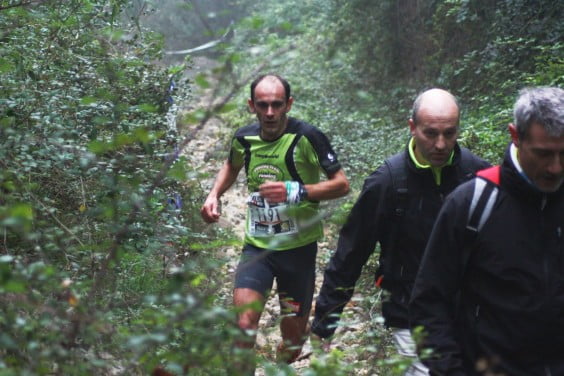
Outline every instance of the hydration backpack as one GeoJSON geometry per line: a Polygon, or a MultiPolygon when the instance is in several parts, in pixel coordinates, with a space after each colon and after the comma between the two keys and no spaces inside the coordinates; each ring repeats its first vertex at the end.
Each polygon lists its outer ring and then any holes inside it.
{"type": "MultiPolygon", "coordinates": [[[[383,280],[385,275],[392,277],[393,259],[394,254],[400,227],[409,202],[409,191],[407,181],[407,172],[408,168],[406,158],[410,157],[405,153],[399,153],[385,160],[385,164],[390,175],[395,207],[392,218],[393,223],[389,236],[390,251],[384,254],[381,249],[380,258],[380,266],[376,272],[375,281],[376,286],[382,287],[383,280]]],[[[473,175],[475,170],[474,158],[469,150],[465,148],[461,148],[460,161],[460,166],[457,171],[459,175],[459,180],[473,175]]],[[[475,205],[471,214],[475,212],[481,216],[483,208],[479,207],[475,205]]],[[[483,178],[499,184],[499,178],[491,180],[484,176],[483,178]]],[[[492,167],[481,171],[485,171],[496,168],[492,167]]],[[[495,175],[495,171],[490,174],[495,175]]],[[[486,218],[489,217],[489,211],[486,218]]],[[[495,203],[495,196],[493,200],[495,203]]]]}
{"type": "Polygon", "coordinates": [[[499,188],[500,181],[501,167],[498,165],[477,172],[476,175],[482,179],[475,179],[474,191],[468,215],[467,225],[466,227],[469,231],[477,233],[480,231],[490,215],[496,200],[499,188]]]}

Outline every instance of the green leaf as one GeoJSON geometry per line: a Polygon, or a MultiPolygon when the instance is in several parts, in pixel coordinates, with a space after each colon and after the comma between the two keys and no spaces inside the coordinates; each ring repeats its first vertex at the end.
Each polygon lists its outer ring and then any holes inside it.
{"type": "Polygon", "coordinates": [[[140,142],[145,144],[151,141],[154,139],[153,134],[148,131],[147,129],[143,128],[138,128],[133,131],[133,133],[135,138],[140,142]]]}
{"type": "Polygon", "coordinates": [[[202,109],[197,109],[199,110],[196,110],[186,114],[183,118],[184,121],[188,124],[195,124],[201,122],[206,116],[206,111],[202,109]]]}
{"type": "Polygon", "coordinates": [[[186,180],[187,171],[186,168],[185,158],[181,158],[172,165],[167,174],[167,176],[176,180],[177,181],[182,182],[186,180]]]}
{"type": "Polygon", "coordinates": [[[289,31],[293,29],[293,24],[290,22],[286,21],[279,24],[280,28],[284,29],[283,30],[288,32],[289,31]]]}
{"type": "Polygon", "coordinates": [[[85,105],[91,105],[97,103],[98,100],[99,99],[93,96],[85,96],[80,99],[80,104],[85,105]]]}
{"type": "Polygon", "coordinates": [[[10,293],[22,293],[26,291],[26,286],[23,282],[10,279],[2,286],[2,290],[5,292],[10,293]]]}
{"type": "Polygon", "coordinates": [[[210,86],[209,82],[207,80],[205,75],[200,73],[200,74],[197,75],[194,80],[195,83],[202,88],[209,88],[210,86]]]}
{"type": "Polygon", "coordinates": [[[97,155],[100,155],[112,149],[111,144],[102,141],[96,140],[95,140],[88,143],[87,147],[89,151],[97,155]]]}
{"type": "Polygon", "coordinates": [[[186,65],[185,64],[181,64],[179,65],[174,65],[169,67],[168,69],[168,73],[171,75],[175,75],[182,72],[186,69],[186,65]]]}
{"type": "Polygon", "coordinates": [[[7,116],[9,117],[4,117],[0,119],[0,126],[4,128],[7,128],[12,126],[15,124],[16,118],[11,116],[7,116]]]}
{"type": "Polygon", "coordinates": [[[2,182],[2,188],[7,191],[10,192],[11,192],[15,191],[16,187],[15,183],[11,180],[7,180],[7,181],[2,182]]]}
{"type": "Polygon", "coordinates": [[[135,141],[133,137],[131,135],[124,133],[120,133],[115,136],[114,139],[113,146],[117,148],[133,143],[135,141]]]}
{"type": "Polygon", "coordinates": [[[190,282],[190,284],[194,287],[198,287],[202,282],[206,280],[206,275],[201,273],[195,275],[190,282]]]}
{"type": "Polygon", "coordinates": [[[217,109],[217,112],[222,114],[230,112],[236,109],[237,109],[237,105],[233,103],[227,103],[217,109]]]}
{"type": "Polygon", "coordinates": [[[254,16],[249,19],[250,23],[250,27],[253,29],[261,29],[265,23],[265,22],[264,18],[258,16],[254,16]]]}
{"type": "Polygon", "coordinates": [[[153,113],[158,112],[159,107],[148,103],[144,103],[136,106],[137,109],[143,112],[153,113]]]}
{"type": "Polygon", "coordinates": [[[15,205],[10,208],[9,213],[10,216],[26,220],[32,220],[33,218],[33,212],[32,207],[28,204],[24,203],[20,203],[15,205]]]}
{"type": "Polygon", "coordinates": [[[11,71],[15,69],[15,65],[10,61],[6,59],[0,58],[0,74],[3,74],[11,71]]]}

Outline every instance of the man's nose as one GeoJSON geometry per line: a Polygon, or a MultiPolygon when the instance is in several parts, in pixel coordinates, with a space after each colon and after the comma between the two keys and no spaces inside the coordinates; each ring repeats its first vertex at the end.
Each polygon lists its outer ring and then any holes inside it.
{"type": "Polygon", "coordinates": [[[564,156],[560,153],[556,153],[554,157],[552,158],[548,167],[548,171],[550,174],[557,175],[562,175],[564,172],[564,156]]]}
{"type": "Polygon", "coordinates": [[[268,105],[266,113],[267,116],[273,116],[274,114],[274,107],[272,105],[268,105]]]}
{"type": "Polygon", "coordinates": [[[435,148],[439,150],[442,150],[446,148],[446,144],[444,136],[440,135],[440,137],[439,135],[435,144],[435,148]]]}

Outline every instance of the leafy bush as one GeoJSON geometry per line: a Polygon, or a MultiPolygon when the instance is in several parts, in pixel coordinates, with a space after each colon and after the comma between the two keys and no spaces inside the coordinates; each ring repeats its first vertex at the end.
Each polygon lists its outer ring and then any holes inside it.
{"type": "Polygon", "coordinates": [[[231,312],[215,308],[210,295],[218,287],[209,281],[202,289],[205,274],[210,267],[208,249],[191,250],[203,237],[191,196],[202,197],[196,186],[182,184],[190,168],[177,153],[179,133],[170,121],[171,101],[182,101],[189,97],[189,85],[179,78],[183,67],[162,69],[150,62],[160,56],[163,41],[156,35],[118,21],[124,1],[79,1],[61,2],[46,1],[29,7],[15,3],[0,10],[0,23],[11,26],[2,34],[0,69],[2,77],[0,123],[2,159],[0,213],[3,237],[1,261],[0,370],[4,374],[99,374],[120,372],[144,374],[164,361],[177,368],[190,364],[210,363],[230,352],[216,351],[222,337],[209,329],[211,325],[230,334],[231,312]],[[177,80],[177,91],[171,92],[171,79],[177,80]],[[180,255],[189,256],[181,269],[180,255]]]}

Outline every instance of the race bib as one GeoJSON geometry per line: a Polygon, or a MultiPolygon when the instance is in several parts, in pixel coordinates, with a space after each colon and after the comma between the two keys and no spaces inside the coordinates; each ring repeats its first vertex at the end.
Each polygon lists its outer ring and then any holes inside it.
{"type": "Polygon", "coordinates": [[[297,233],[297,227],[295,219],[288,215],[288,205],[285,203],[270,203],[258,194],[258,192],[254,192],[249,196],[248,203],[249,212],[248,235],[256,237],[266,236],[287,235],[297,233]]]}

